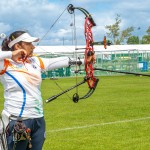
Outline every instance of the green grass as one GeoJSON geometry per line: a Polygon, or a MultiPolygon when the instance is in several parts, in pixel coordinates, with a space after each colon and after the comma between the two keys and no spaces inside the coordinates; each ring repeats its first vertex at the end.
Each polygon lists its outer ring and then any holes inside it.
{"type": "MultiPolygon", "coordinates": [[[[89,99],[82,100],[77,103],[73,103],[71,99],[65,94],[59,97],[55,100],[49,103],[44,103],[44,107],[46,123],[46,128],[47,132],[43,150],[150,150],[150,131],[149,133],[150,126],[150,118],[146,118],[150,116],[150,77],[124,76],[111,76],[104,77],[102,76],[95,92],[89,99]]],[[[64,78],[56,80],[48,80],[50,79],[43,80],[42,88],[43,98],[45,100],[49,97],[60,92],[62,92],[55,83],[56,81],[61,87],[61,88],[65,89],[76,83],[74,78],[64,78]]],[[[85,84],[78,89],[80,95],[84,95],[87,91],[87,85],[85,84]]],[[[67,93],[71,97],[75,93],[75,89],[67,93]]],[[[2,109],[3,105],[3,98],[1,98],[0,109],[2,109]]],[[[3,94],[1,86],[0,88],[0,94],[3,94]]],[[[83,80],[80,77],[79,80],[83,80]]]]}

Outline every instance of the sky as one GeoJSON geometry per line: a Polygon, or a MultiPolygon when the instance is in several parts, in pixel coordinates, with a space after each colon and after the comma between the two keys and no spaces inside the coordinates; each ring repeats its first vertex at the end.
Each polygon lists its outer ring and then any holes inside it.
{"type": "Polygon", "coordinates": [[[85,18],[83,13],[76,9],[74,14],[70,14],[66,9],[69,4],[73,4],[74,7],[81,7],[87,10],[92,16],[96,24],[96,26],[92,28],[93,33],[94,41],[102,41],[104,36],[107,35],[108,30],[106,30],[105,26],[114,24],[115,22],[116,15],[119,14],[121,19],[120,29],[123,30],[129,27],[133,26],[134,30],[133,35],[141,37],[146,34],[146,31],[150,25],[150,10],[149,8],[150,4],[150,0],[104,0],[0,0],[0,33],[5,33],[8,37],[10,33],[11,33],[17,30],[26,30],[33,36],[38,37],[41,39],[38,45],[48,45],[46,46],[53,45],[72,45],[75,43],[79,45],[85,45],[84,30],[84,24],[85,18]],[[70,25],[75,24],[75,27],[70,25]]]}

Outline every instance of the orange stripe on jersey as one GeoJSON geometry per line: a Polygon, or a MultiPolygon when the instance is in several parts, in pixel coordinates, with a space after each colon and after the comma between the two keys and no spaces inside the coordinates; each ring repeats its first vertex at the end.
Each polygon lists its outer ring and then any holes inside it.
{"type": "Polygon", "coordinates": [[[6,72],[7,68],[10,64],[9,60],[5,59],[4,60],[4,69],[0,71],[0,75],[4,74],[6,72]]]}
{"type": "Polygon", "coordinates": [[[38,57],[40,64],[40,68],[43,69],[44,69],[44,64],[41,58],[39,57],[38,57]]]}

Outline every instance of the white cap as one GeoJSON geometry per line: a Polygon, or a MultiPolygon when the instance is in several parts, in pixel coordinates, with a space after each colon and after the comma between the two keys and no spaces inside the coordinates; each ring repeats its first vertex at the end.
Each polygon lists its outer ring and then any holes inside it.
{"type": "Polygon", "coordinates": [[[9,48],[10,48],[15,44],[21,41],[26,42],[30,42],[28,43],[32,42],[36,42],[39,41],[39,38],[33,37],[28,34],[28,33],[24,33],[12,41],[8,44],[9,48]]]}

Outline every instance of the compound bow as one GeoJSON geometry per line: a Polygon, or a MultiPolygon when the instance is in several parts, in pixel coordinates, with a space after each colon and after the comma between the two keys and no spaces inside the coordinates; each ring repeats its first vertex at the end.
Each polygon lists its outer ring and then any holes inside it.
{"type": "MultiPolygon", "coordinates": [[[[84,57],[85,68],[86,76],[85,76],[83,81],[58,94],[51,97],[46,100],[46,102],[49,102],[55,99],[65,93],[87,82],[88,84],[89,90],[84,96],[80,97],[79,97],[78,93],[75,93],[73,96],[73,100],[76,104],[79,100],[84,99],[85,99],[92,95],[96,88],[99,81],[94,75],[93,58],[94,53],[94,49],[93,45],[96,43],[97,44],[103,44],[106,49],[106,47],[107,42],[106,41],[106,37],[103,38],[105,39],[101,42],[96,42],[94,43],[92,31],[92,27],[96,25],[92,17],[89,13],[88,11],[83,8],[79,7],[75,7],[71,4],[69,4],[67,8],[68,12],[71,14],[73,14],[75,9],[77,9],[81,11],[85,16],[84,32],[85,36],[86,43],[85,52],[85,59],[84,57]]],[[[78,73],[78,71],[75,72],[78,73]]]]}

